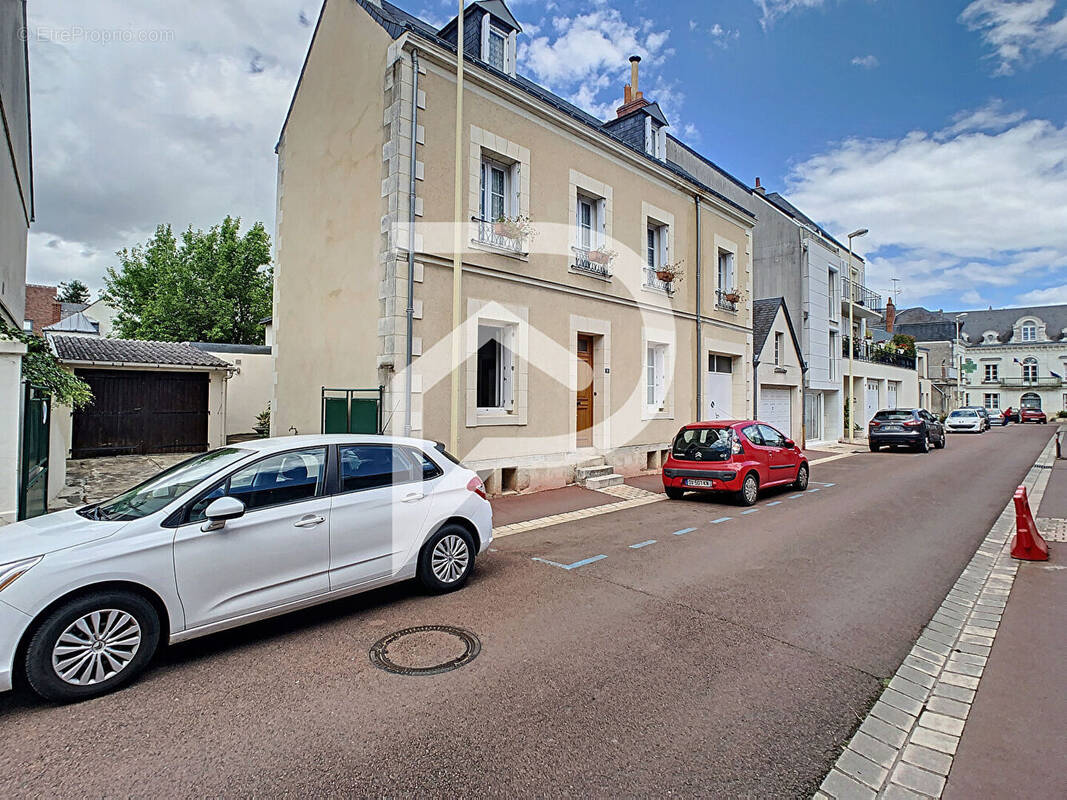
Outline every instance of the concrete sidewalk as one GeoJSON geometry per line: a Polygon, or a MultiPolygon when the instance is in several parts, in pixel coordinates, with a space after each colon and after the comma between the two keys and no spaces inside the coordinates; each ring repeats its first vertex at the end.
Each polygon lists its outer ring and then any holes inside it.
{"type": "Polygon", "coordinates": [[[1067,607],[1067,517],[1067,459],[1055,461],[1040,507],[1036,511],[1040,531],[1050,543],[1049,562],[1021,562],[994,644],[971,707],[944,791],[944,798],[1046,798],[1067,796],[1067,762],[1062,745],[1067,738],[1067,696],[1062,669],[1067,662],[1067,635],[1062,624],[1067,607]]]}

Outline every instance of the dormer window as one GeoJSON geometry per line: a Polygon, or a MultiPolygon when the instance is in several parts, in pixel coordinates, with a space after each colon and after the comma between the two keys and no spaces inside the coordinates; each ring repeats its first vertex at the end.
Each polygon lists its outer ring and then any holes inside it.
{"type": "Polygon", "coordinates": [[[510,75],[515,75],[515,62],[516,32],[503,29],[494,23],[493,16],[487,13],[482,16],[481,23],[481,59],[493,68],[510,75]]]}
{"type": "Polygon", "coordinates": [[[666,160],[666,132],[665,127],[658,124],[653,120],[652,116],[645,116],[645,152],[658,159],[662,160],[666,160]]]}
{"type": "Polygon", "coordinates": [[[1037,340],[1037,326],[1033,323],[1024,323],[1021,328],[1021,340],[1024,342],[1033,342],[1037,340]]]}

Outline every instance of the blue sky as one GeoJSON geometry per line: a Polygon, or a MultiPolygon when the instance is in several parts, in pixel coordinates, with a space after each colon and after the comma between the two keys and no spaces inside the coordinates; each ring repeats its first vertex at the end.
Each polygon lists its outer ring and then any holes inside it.
{"type": "MultiPolygon", "coordinates": [[[[515,0],[508,4],[525,29],[520,38],[520,71],[606,119],[619,103],[631,52],[642,53],[642,89],[665,108],[675,133],[750,185],[757,175],[835,233],[868,226],[872,233],[860,242],[869,262],[868,283],[885,294],[899,278],[901,305],[956,308],[1067,302],[1067,0],[617,0],[515,0]]],[[[159,221],[206,227],[229,212],[273,226],[276,163],[273,148],[319,9],[319,0],[238,0],[201,6],[195,16],[165,0],[94,0],[37,0],[29,6],[37,220],[30,237],[29,280],[49,282],[78,277],[96,288],[116,249],[144,240],[159,221]],[[74,30],[138,31],[133,42],[60,34],[74,30]]],[[[442,25],[456,13],[452,0],[400,0],[399,6],[442,25]]]]}

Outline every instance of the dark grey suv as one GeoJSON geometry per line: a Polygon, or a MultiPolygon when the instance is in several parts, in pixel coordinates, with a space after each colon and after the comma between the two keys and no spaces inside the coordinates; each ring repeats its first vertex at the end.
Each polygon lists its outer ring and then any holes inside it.
{"type": "Polygon", "coordinates": [[[946,444],[945,430],[939,420],[925,409],[892,409],[878,411],[869,423],[868,431],[869,447],[872,452],[877,452],[883,446],[906,446],[921,452],[928,452],[931,444],[937,448],[944,448],[946,444]]]}

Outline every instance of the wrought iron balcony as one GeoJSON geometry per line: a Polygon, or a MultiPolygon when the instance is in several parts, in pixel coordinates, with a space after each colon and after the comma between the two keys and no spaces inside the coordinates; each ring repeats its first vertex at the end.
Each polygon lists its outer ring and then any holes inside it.
{"type": "Polygon", "coordinates": [[[475,242],[499,249],[517,253],[525,253],[525,239],[507,235],[507,223],[495,222],[478,217],[472,217],[472,221],[475,225],[475,242]]]}
{"type": "MultiPolygon", "coordinates": [[[[900,354],[888,348],[879,347],[870,342],[857,340],[853,349],[854,359],[868,362],[886,364],[912,370],[916,369],[916,361],[915,357],[900,354]]],[[[852,343],[851,337],[842,337],[842,354],[844,358],[848,358],[850,354],[850,347],[852,343]]]]}
{"type": "Polygon", "coordinates": [[[1064,379],[1056,377],[1044,377],[1028,379],[1021,377],[1002,377],[995,381],[981,382],[986,385],[993,384],[997,384],[1004,388],[1023,389],[1031,388],[1036,389],[1058,388],[1064,385],[1064,379]]]}
{"type": "Polygon", "coordinates": [[[862,306],[875,313],[881,314],[885,307],[881,296],[861,284],[857,283],[853,286],[853,282],[847,277],[842,279],[842,300],[847,311],[847,304],[850,298],[858,305],[862,306]]]}
{"type": "Polygon", "coordinates": [[[726,296],[732,293],[721,289],[716,289],[716,306],[718,309],[730,311],[737,311],[737,302],[728,300],[726,296]]]}
{"type": "Polygon", "coordinates": [[[588,273],[597,277],[610,278],[612,274],[610,267],[612,257],[603,250],[593,250],[577,247],[571,247],[574,255],[573,269],[588,273]]]}

